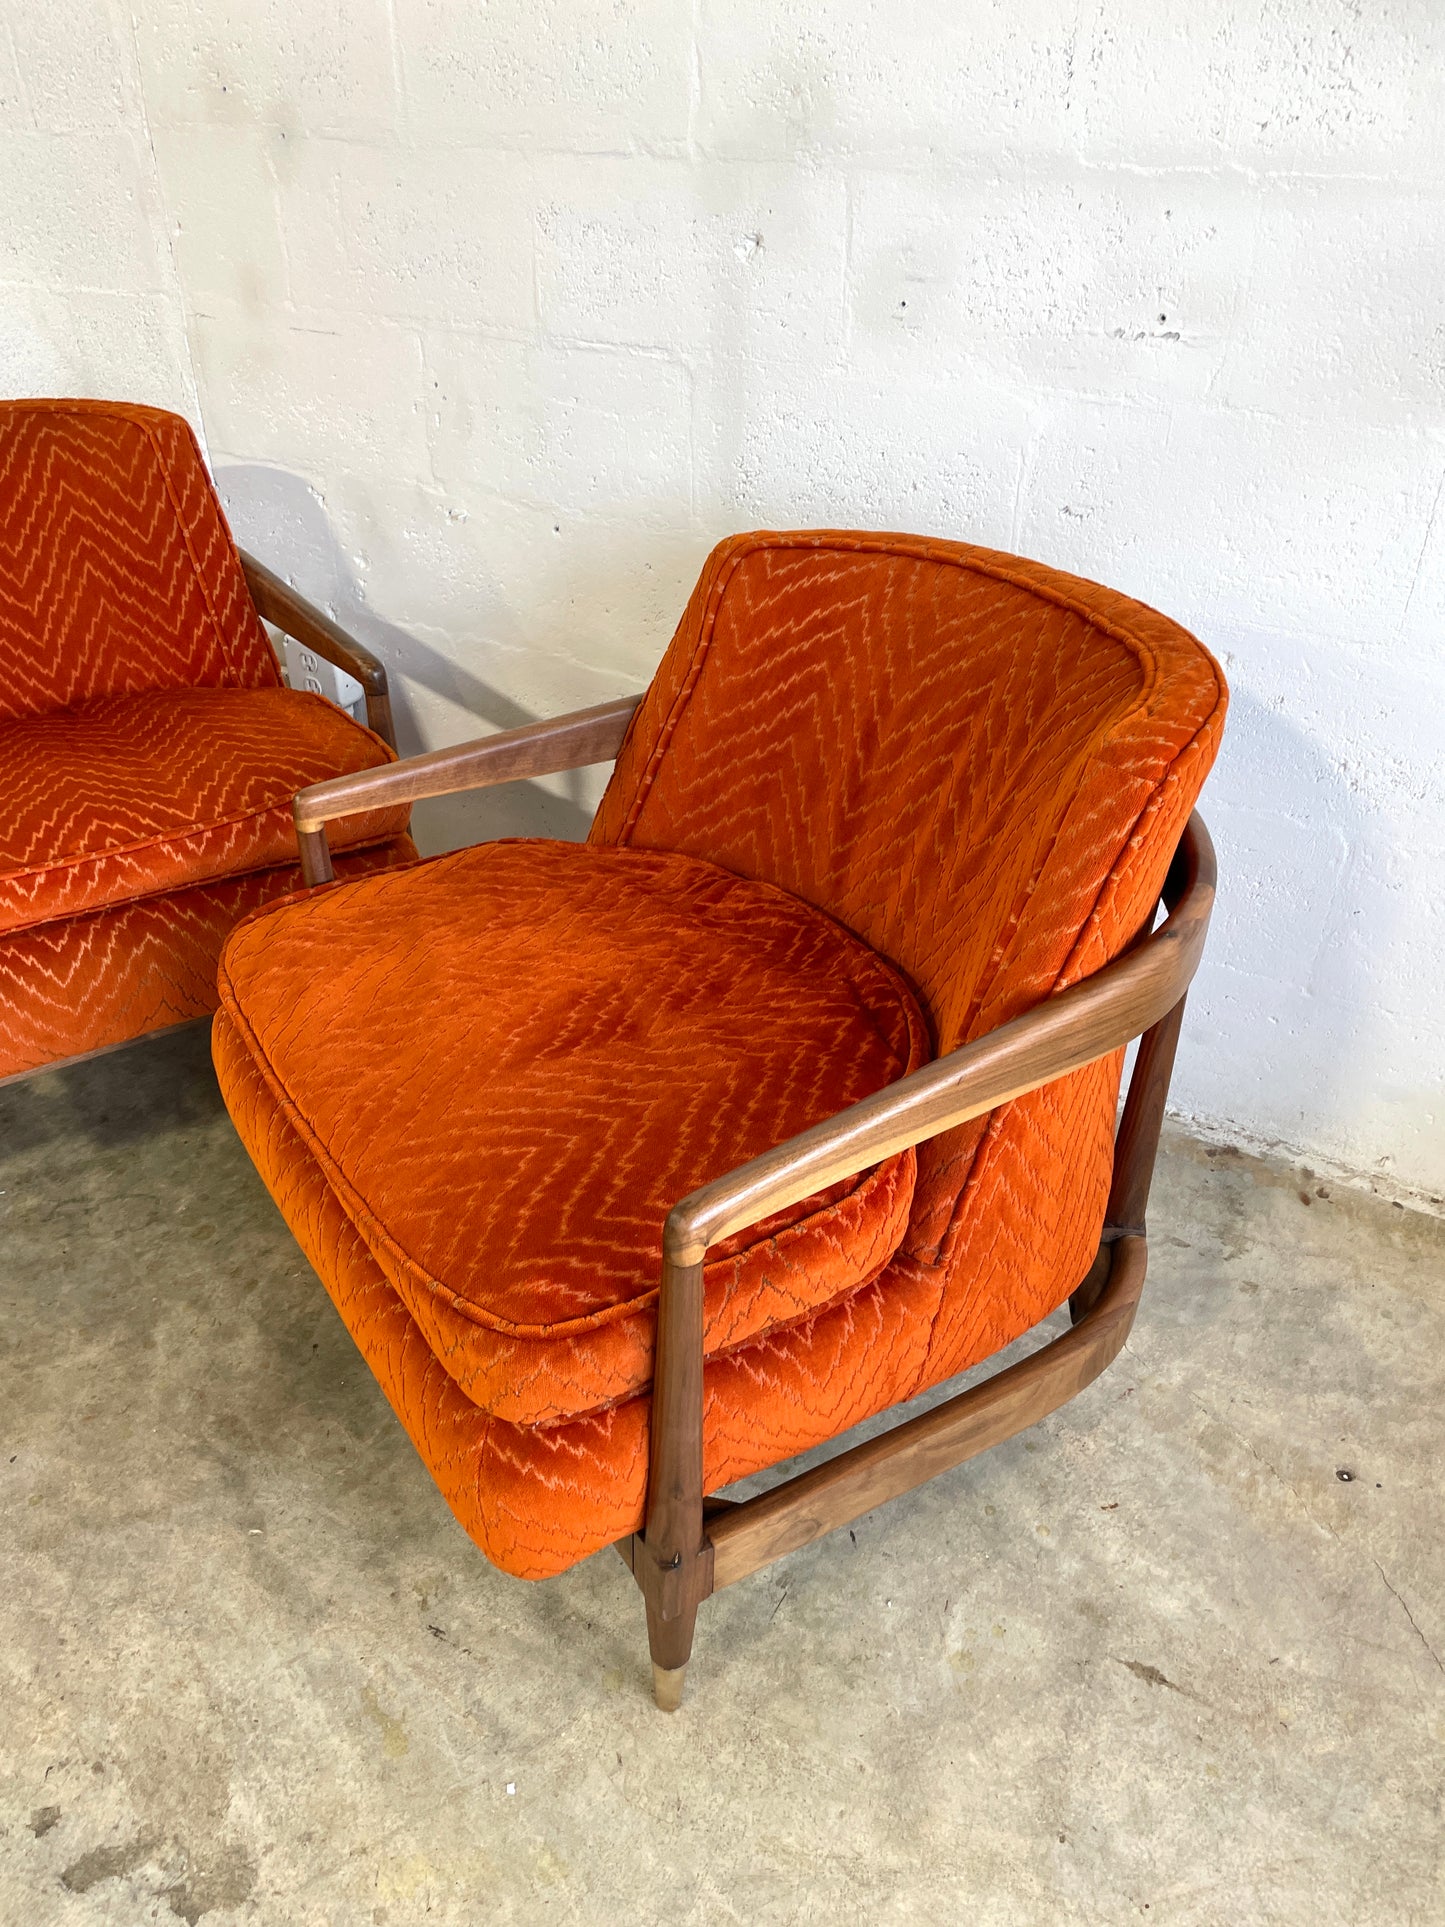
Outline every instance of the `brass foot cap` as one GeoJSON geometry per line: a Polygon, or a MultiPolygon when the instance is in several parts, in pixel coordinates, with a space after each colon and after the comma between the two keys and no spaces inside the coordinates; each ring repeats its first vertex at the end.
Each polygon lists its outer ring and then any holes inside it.
{"type": "Polygon", "coordinates": [[[667,1669],[654,1664],[652,1669],[654,1701],[658,1709],[670,1713],[678,1710],[682,1702],[686,1667],[667,1669]]]}

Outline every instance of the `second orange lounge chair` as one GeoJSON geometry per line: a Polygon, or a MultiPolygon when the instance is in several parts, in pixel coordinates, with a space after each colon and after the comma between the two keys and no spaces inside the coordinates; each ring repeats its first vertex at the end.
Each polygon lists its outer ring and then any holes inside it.
{"type": "MultiPolygon", "coordinates": [[[[98,400],[0,401],[0,1081],[105,1050],[214,1010],[217,960],[225,937],[244,914],[298,887],[291,801],[298,786],[395,760],[384,667],[263,565],[237,550],[192,430],[180,416],[158,409],[98,400]],[[367,729],[320,696],[284,687],[263,618],[355,676],[366,690],[367,729]]],[[[404,806],[354,819],[340,839],[339,866],[356,875],[416,859],[404,806]]]]}
{"type": "Polygon", "coordinates": [[[1088,1383],[1124,1342],[1144,1278],[1144,1206],[1180,1017],[1213,900],[1209,841],[1191,811],[1220,739],[1227,693],[1216,663],[1188,633],[1137,602],[1041,566],[957,544],[888,535],[810,532],[739,536],[714,551],[646,696],[303,791],[295,813],[307,875],[327,880],[326,822],[425,795],[616,758],[588,843],[502,841],[314,892],[251,917],[226,945],[213,1049],[229,1108],[255,1162],[458,1519],[490,1558],[510,1573],[542,1579],[615,1542],[644,1592],[658,1704],[678,1704],[699,1602],[711,1592],[1034,1421],[1088,1383]],[[733,1505],[713,1494],[965,1371],[1068,1300],[1076,1325],[1024,1363],[758,1497],[733,1505]],[[1116,1137],[1123,1044],[1145,1036],[1116,1137]],[[368,1050],[341,1048],[364,1011],[368,1050]],[[1162,892],[1173,908],[1148,935],[1162,892]]]}

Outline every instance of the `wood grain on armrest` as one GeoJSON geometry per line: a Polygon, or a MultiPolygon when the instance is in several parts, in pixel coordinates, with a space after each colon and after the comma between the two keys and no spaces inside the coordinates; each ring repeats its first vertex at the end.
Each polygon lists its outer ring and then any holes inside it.
{"type": "Polygon", "coordinates": [[[1191,817],[1182,842],[1179,896],[1164,926],[1136,947],[1088,979],[700,1188],[676,1204],[665,1223],[664,1250],[669,1267],[699,1266],[708,1247],[858,1171],[980,1115],[1116,1050],[1159,1020],[1183,998],[1200,958],[1214,898],[1216,862],[1208,833],[1198,815],[1191,817]]]}
{"type": "Polygon", "coordinates": [[[317,832],[328,820],[392,805],[614,760],[640,697],[626,697],[589,709],[493,735],[389,765],[331,779],[299,792],[292,808],[300,833],[317,832]]]}
{"type": "Polygon", "coordinates": [[[260,617],[360,682],[365,692],[368,724],[394,750],[396,743],[385,667],[375,655],[263,563],[243,550],[239,552],[242,569],[256,609],[260,617]]]}

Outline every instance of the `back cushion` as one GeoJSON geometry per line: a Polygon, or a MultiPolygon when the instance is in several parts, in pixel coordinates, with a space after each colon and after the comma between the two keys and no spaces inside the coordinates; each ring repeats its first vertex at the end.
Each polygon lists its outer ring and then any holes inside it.
{"type": "Polygon", "coordinates": [[[0,721],[52,711],[91,699],[158,688],[209,686],[274,687],[280,679],[241,572],[238,556],[191,431],[182,418],[164,411],[107,402],[0,402],[0,721]]]}
{"type": "MultiPolygon", "coordinates": [[[[1143,605],[1037,565],[961,545],[906,537],[810,532],[738,536],[715,550],[634,723],[593,826],[594,839],[685,851],[779,884],[828,911],[910,974],[928,1008],[940,1054],[1010,1019],[1081,970],[1096,968],[1134,934],[1158,893],[1183,816],[1159,807],[1163,787],[1187,751],[1191,804],[1223,722],[1224,688],[1213,660],[1190,635],[1143,605]]],[[[921,1148],[910,1249],[936,1257],[984,1126],[981,1121],[921,1148]]]]}

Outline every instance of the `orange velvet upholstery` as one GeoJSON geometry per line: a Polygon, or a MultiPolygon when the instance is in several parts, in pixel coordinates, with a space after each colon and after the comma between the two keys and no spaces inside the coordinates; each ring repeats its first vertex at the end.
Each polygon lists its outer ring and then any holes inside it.
{"type": "MultiPolygon", "coordinates": [[[[715,551],[628,735],[584,853],[533,844],[494,846],[261,913],[231,940],[214,1046],[224,1092],[251,1153],[454,1510],[492,1559],[524,1577],[550,1574],[642,1524],[647,1459],[649,1315],[665,1209],[689,1188],[907,1068],[922,1020],[930,1055],[980,1035],[1114,957],[1146,920],[1218,743],[1227,698],[1217,666],[1185,631],[1125,597],[1010,557],[916,538],[823,532],[735,537],[715,551]],[[340,997],[399,1013],[389,1060],[354,1084],[318,1063],[297,1008],[324,954],[342,959],[340,997]],[[727,940],[691,906],[695,879],[723,873],[734,914],[727,940]],[[841,927],[831,946],[793,948],[779,977],[770,932],[783,903],[797,932],[841,927]],[[863,1052],[830,1019],[844,984],[877,1039],[863,1052]],[[509,1043],[535,1023],[534,1056],[508,1060],[509,1043]],[[726,1013],[713,1011],[706,983],[727,985],[726,1013]],[[777,1030],[784,982],[793,1031],[777,1030]]],[[[806,1206],[798,1224],[757,1228],[709,1259],[704,1476],[710,1490],[797,1453],[987,1356],[1058,1306],[1090,1265],[1104,1215],[1121,1058],[1117,1055],[997,1111],[806,1206]]]]}
{"type": "MultiPolygon", "coordinates": [[[[291,805],[296,790],[326,777],[376,765],[389,754],[377,738],[320,696],[280,688],[149,691],[0,725],[0,932],[45,923],[200,882],[287,863],[296,857],[291,805]]],[[[343,850],[398,835],[406,828],[405,810],[346,819],[336,842],[343,850]]]]}
{"type": "MultiPolygon", "coordinates": [[[[329,703],[283,687],[222,513],[188,425],[159,410],[96,402],[0,403],[0,1076],[27,1071],[215,1008],[214,969],[224,935],[239,916],[299,884],[290,804],[297,787],[390,760],[390,748],[329,703]]],[[[339,847],[367,853],[362,869],[414,859],[403,809],[347,823],[339,847]]]]}
{"type": "Polygon", "coordinates": [[[104,697],[157,689],[279,686],[279,674],[240,569],[227,525],[189,427],[180,417],[155,409],[92,401],[0,402],[0,719],[45,713],[104,697]]]}
{"type": "MultiPolygon", "coordinates": [[[[911,992],[891,967],[832,920],[771,885],[745,882],[695,858],[548,842],[486,844],[247,922],[227,947],[221,973],[222,1008],[281,1108],[451,1376],[478,1408],[533,1426],[592,1412],[641,1391],[650,1379],[663,1217],[679,1195],[918,1067],[929,1056],[926,1027],[911,992]],[[313,1045],[365,1009],[369,1050],[340,1058],[313,1045]]],[[[707,1350],[726,1350],[859,1289],[891,1259],[908,1224],[915,1161],[910,1151],[716,1249],[706,1272],[707,1350]]]]}
{"type": "MultiPolygon", "coordinates": [[[[250,912],[302,888],[300,868],[288,865],[251,872],[223,881],[139,899],[87,916],[61,919],[0,937],[0,1075],[19,1075],[66,1058],[97,1051],[215,1010],[217,964],[226,936],[250,912]]],[[[416,851],[407,835],[336,859],[338,878],[362,876],[377,868],[415,861],[416,851]]]]}
{"type": "MultiPolygon", "coordinates": [[[[222,1010],[215,1020],[213,1047],[218,1075],[237,1130],[305,1254],[319,1274],[393,1408],[459,1521],[493,1563],[520,1578],[545,1578],[636,1529],[642,1521],[646,1486],[649,1401],[645,1394],[578,1420],[526,1427],[496,1417],[473,1405],[439,1358],[274,1097],[259,1066],[222,1010]]],[[[925,1284],[898,1277],[866,1286],[836,1305],[709,1362],[706,1378],[706,1472],[712,1490],[830,1437],[907,1395],[925,1360],[933,1294],[925,1284]]]]}

